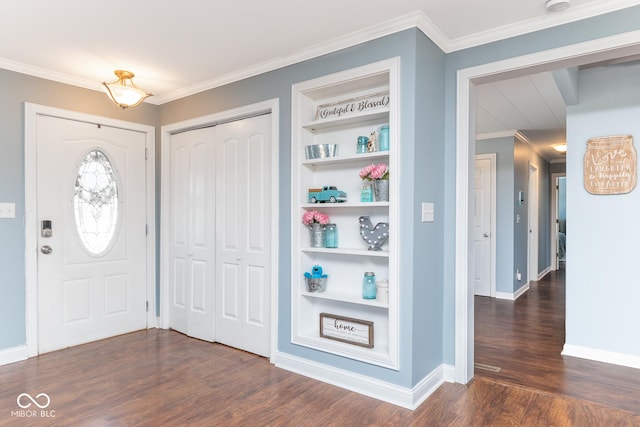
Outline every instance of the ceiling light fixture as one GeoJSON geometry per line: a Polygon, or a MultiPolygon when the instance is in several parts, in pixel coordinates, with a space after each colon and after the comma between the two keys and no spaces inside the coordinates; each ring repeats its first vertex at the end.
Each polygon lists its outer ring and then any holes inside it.
{"type": "Polygon", "coordinates": [[[131,72],[123,70],[115,70],[114,73],[119,79],[110,83],[103,82],[109,96],[114,103],[123,109],[136,106],[143,102],[146,98],[152,95],[138,88],[132,81],[134,74],[131,72]]]}
{"type": "Polygon", "coordinates": [[[546,0],[545,5],[546,10],[549,12],[560,12],[565,10],[569,8],[570,4],[570,0],[546,0]]]}
{"type": "Polygon", "coordinates": [[[561,153],[566,153],[567,151],[567,147],[566,143],[562,143],[560,144],[556,144],[552,146],[552,148],[561,153]]]}

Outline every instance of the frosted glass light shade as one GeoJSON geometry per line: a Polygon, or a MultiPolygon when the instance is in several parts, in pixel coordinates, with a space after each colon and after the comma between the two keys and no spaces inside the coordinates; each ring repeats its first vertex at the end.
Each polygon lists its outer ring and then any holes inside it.
{"type": "Polygon", "coordinates": [[[134,107],[138,105],[151,95],[140,89],[133,83],[132,79],[135,75],[129,71],[119,70],[113,71],[118,78],[118,80],[110,83],[103,82],[109,96],[114,103],[122,108],[134,107]]]}

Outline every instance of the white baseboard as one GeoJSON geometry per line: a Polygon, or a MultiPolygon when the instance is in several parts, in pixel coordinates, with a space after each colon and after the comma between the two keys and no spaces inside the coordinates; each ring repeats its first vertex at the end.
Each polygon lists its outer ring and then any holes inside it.
{"type": "Polygon", "coordinates": [[[568,344],[564,344],[561,354],[564,356],[576,357],[590,360],[623,366],[640,369],[640,356],[613,352],[591,348],[568,344]]]}
{"type": "Polygon", "coordinates": [[[546,268],[546,269],[539,273],[537,280],[538,281],[543,279],[546,275],[552,271],[552,270],[551,266],[550,266],[546,268]]]}
{"type": "Polygon", "coordinates": [[[27,345],[22,345],[20,346],[0,350],[0,366],[3,365],[25,360],[28,358],[27,345]]]}
{"type": "Polygon", "coordinates": [[[274,358],[276,366],[299,374],[374,398],[408,409],[414,410],[436,390],[448,377],[452,383],[454,367],[447,365],[441,365],[429,374],[415,386],[411,389],[393,384],[355,373],[294,356],[284,353],[278,352],[274,358]]]}
{"type": "Polygon", "coordinates": [[[514,293],[502,292],[496,292],[495,297],[495,298],[500,299],[515,301],[517,299],[525,293],[530,289],[530,283],[528,282],[520,288],[514,293]]]}

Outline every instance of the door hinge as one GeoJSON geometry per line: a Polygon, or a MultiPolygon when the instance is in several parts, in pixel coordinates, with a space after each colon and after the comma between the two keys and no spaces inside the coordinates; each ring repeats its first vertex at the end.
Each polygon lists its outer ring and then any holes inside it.
{"type": "Polygon", "coordinates": [[[149,152],[148,148],[145,148],[145,160],[148,160],[149,152]]]}
{"type": "Polygon", "coordinates": [[[146,301],[146,312],[149,312],[149,301],[146,301]]]}
{"type": "Polygon", "coordinates": [[[147,225],[149,224],[145,225],[145,231],[147,237],[149,234],[149,225],[147,225]]]}

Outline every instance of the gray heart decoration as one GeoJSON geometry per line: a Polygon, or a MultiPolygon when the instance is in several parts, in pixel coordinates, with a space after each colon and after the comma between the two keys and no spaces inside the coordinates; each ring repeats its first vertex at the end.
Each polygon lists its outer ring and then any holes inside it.
{"type": "Polygon", "coordinates": [[[369,216],[362,216],[359,218],[360,226],[360,233],[362,237],[369,245],[368,250],[376,251],[380,251],[382,246],[389,237],[389,230],[388,223],[381,222],[373,226],[369,216]]]}

